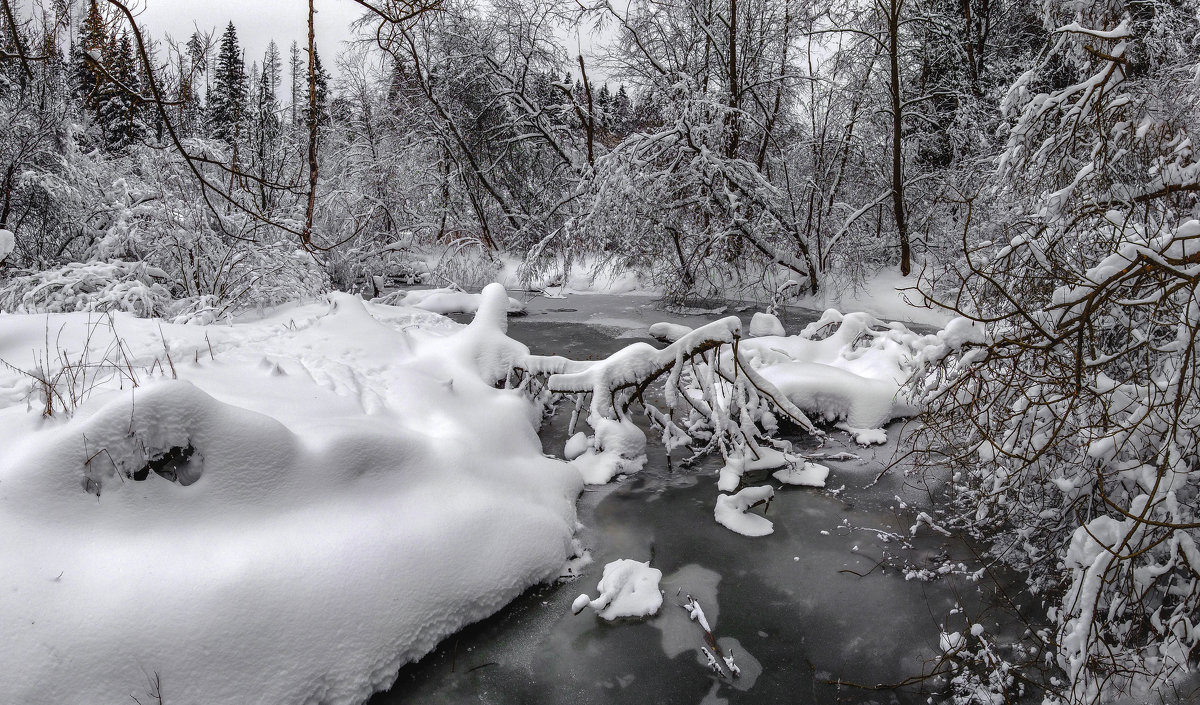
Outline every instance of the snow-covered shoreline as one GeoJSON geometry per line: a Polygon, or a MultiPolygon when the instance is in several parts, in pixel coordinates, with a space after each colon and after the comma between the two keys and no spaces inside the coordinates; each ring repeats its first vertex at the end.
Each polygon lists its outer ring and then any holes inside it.
{"type": "Polygon", "coordinates": [[[353,297],[332,294],[328,303],[298,306],[255,321],[223,326],[172,326],[151,320],[83,313],[0,317],[0,464],[0,622],[6,635],[0,650],[0,702],[117,702],[161,691],[168,702],[358,703],[391,683],[399,666],[422,656],[447,635],[496,611],[532,584],[555,578],[573,552],[580,478],[566,463],[543,457],[536,432],[540,412],[519,392],[494,389],[483,347],[524,346],[502,337],[504,310],[482,312],[476,324],[462,329],[422,312],[365,304],[353,297]],[[44,419],[27,371],[57,367],[60,348],[77,364],[56,382],[67,407],[44,419]],[[183,455],[194,481],[185,486],[147,468],[172,452],[183,455]]]}
{"type": "MultiPolygon", "coordinates": [[[[224,325],[177,325],[120,314],[79,313],[0,316],[0,474],[1,588],[18,597],[0,604],[0,621],[12,636],[0,651],[0,664],[21,675],[0,685],[0,698],[22,702],[107,701],[169,689],[173,695],[212,703],[241,702],[251,692],[266,702],[357,702],[390,685],[400,665],[417,660],[450,634],[497,611],[531,585],[557,578],[579,552],[575,501],[583,487],[642,467],[646,437],[614,406],[596,405],[588,419],[594,435],[577,438],[570,462],[544,457],[537,433],[542,411],[522,389],[504,389],[515,370],[547,375],[547,389],[591,390],[593,400],[608,400],[610,385],[639,378],[710,344],[738,340],[743,325],[732,316],[694,330],[672,323],[678,342],[663,351],[638,343],[601,362],[537,356],[505,333],[513,302],[498,284],[460,297],[476,315],[468,327],[416,308],[369,303],[343,293],[224,325]],[[587,460],[613,463],[612,471],[592,472],[587,460]]],[[[742,373],[785,406],[786,399],[828,420],[843,418],[877,427],[912,410],[898,400],[903,369],[919,348],[939,341],[864,315],[829,312],[798,335],[786,336],[779,320],[759,314],[752,328],[762,335],[742,340],[742,373]],[[794,367],[808,386],[769,381],[773,371],[794,367]],[[874,415],[860,419],[853,410],[865,402],[874,415]],[[820,341],[811,337],[835,324],[838,330],[820,341]]],[[[745,511],[757,495],[732,510],[717,500],[715,521],[746,535],[770,534],[771,521],[745,511]]],[[[747,441],[765,463],[797,469],[798,458],[747,441]]],[[[733,492],[741,482],[733,454],[722,472],[722,490],[733,492]]],[[[812,476],[776,479],[821,486],[829,469],[805,463],[812,476]]],[[[724,392],[712,398],[718,413],[729,403],[724,392]]]]}

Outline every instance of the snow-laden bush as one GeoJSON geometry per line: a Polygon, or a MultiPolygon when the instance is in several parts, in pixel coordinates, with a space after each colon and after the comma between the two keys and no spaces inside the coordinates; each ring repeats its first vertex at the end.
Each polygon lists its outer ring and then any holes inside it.
{"type": "MultiPolygon", "coordinates": [[[[663,112],[664,125],[653,133],[631,135],[596,162],[595,175],[586,185],[587,206],[565,232],[575,237],[561,238],[557,245],[594,255],[648,275],[648,279],[666,287],[666,293],[675,298],[718,295],[737,290],[766,291],[793,277],[815,287],[817,277],[810,244],[785,191],[776,186],[755,164],[724,151],[729,110],[715,95],[702,92],[687,75],[662,77],[664,94],[669,97],[663,112]]],[[[552,257],[553,252],[534,250],[533,256],[552,257]]]]}
{"type": "MultiPolygon", "coordinates": [[[[1030,590],[1045,599],[1052,628],[1034,636],[1038,649],[1054,656],[1052,661],[1033,660],[1020,668],[1045,690],[1046,703],[1099,703],[1119,699],[1146,702],[1154,691],[1169,692],[1200,663],[1200,479],[1200,252],[1200,166],[1190,144],[1200,131],[1196,52],[1176,40],[1200,30],[1195,13],[1165,12],[1152,23],[1123,14],[1123,7],[1087,4],[1071,8],[1047,7],[1054,30],[1044,62],[1021,78],[1009,93],[1014,125],[998,173],[1009,215],[1005,240],[968,252],[955,298],[942,300],[977,323],[970,333],[929,352],[930,376],[915,383],[929,405],[922,445],[931,464],[956,463],[954,509],[960,522],[988,541],[995,558],[1028,574],[1030,590]],[[1065,71],[1077,80],[1060,89],[1065,71]],[[1051,673],[1030,673],[1052,663],[1051,673]]],[[[977,663],[992,674],[962,681],[963,702],[1017,694],[1021,688],[1010,667],[991,660],[977,663]]]]}
{"type": "MultiPolygon", "coordinates": [[[[6,310],[35,311],[122,310],[141,316],[162,316],[207,323],[241,309],[271,306],[324,293],[329,287],[329,278],[315,256],[300,251],[297,238],[287,231],[286,212],[257,214],[221,205],[221,199],[205,192],[178,155],[146,147],[132,147],[119,155],[83,150],[79,135],[67,140],[61,161],[51,168],[23,173],[17,185],[23,198],[33,199],[44,216],[35,228],[18,229],[17,246],[6,261],[31,273],[7,281],[0,303],[6,310]]],[[[189,140],[188,147],[215,160],[225,156],[208,144],[189,140]]],[[[220,173],[214,166],[200,165],[205,178],[216,179],[220,173]]]]}
{"type": "Polygon", "coordinates": [[[71,263],[62,267],[16,277],[0,287],[0,310],[18,313],[58,313],[82,311],[122,311],[145,317],[163,315],[167,310],[171,300],[170,292],[162,283],[168,275],[160,269],[141,262],[105,262],[71,263]]]}

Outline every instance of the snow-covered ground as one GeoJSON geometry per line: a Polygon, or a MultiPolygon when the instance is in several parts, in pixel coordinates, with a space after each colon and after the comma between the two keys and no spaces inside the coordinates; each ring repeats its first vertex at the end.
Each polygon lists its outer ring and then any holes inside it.
{"type": "MultiPolygon", "coordinates": [[[[221,325],[176,325],[119,314],[0,315],[0,591],[0,625],[7,635],[0,649],[0,703],[118,702],[128,697],[218,703],[243,701],[353,703],[390,684],[399,665],[421,658],[446,636],[496,611],[532,584],[557,578],[578,551],[575,501],[583,485],[638,471],[646,461],[645,434],[613,407],[613,389],[678,361],[706,341],[734,342],[744,325],[732,316],[695,329],[675,324],[659,331],[678,342],[661,351],[641,342],[598,362],[535,356],[505,333],[514,302],[498,284],[479,294],[456,293],[453,309],[478,311],[468,327],[416,308],[367,303],[344,294],[221,325]],[[541,411],[523,391],[498,389],[515,368],[547,375],[547,389],[591,394],[590,435],[574,435],[564,450],[569,462],[544,457],[537,433],[541,411]]],[[[780,321],[761,316],[741,344],[742,370],[797,419],[807,413],[873,429],[914,411],[902,398],[903,373],[922,347],[954,342],[881,325],[869,315],[828,312],[817,323],[788,337],[780,321]]],[[[746,446],[756,456],[727,456],[713,520],[748,537],[771,534],[773,522],[747,510],[771,497],[770,486],[736,490],[746,468],[775,469],[779,482],[823,487],[830,470],[775,450],[746,446]]],[[[637,613],[648,614],[658,592],[642,572],[636,582],[613,577],[592,606],[618,617],[621,586],[640,584],[637,613]]],[[[714,409],[728,403],[728,392],[711,392],[714,409]]]]}
{"type": "Polygon", "coordinates": [[[866,283],[841,289],[826,288],[815,295],[806,294],[798,298],[794,303],[819,310],[834,308],[844,311],[866,312],[882,319],[915,323],[939,327],[947,323],[953,316],[948,312],[923,306],[922,296],[916,289],[919,277],[915,274],[906,277],[891,268],[876,272],[866,283]]]}
{"type": "Polygon", "coordinates": [[[555,578],[572,555],[580,477],[567,464],[543,457],[536,431],[540,413],[520,393],[493,388],[500,355],[521,355],[524,347],[503,336],[505,297],[502,290],[485,299],[475,325],[464,328],[414,309],[370,305],[345,295],[230,325],[178,326],[117,314],[0,315],[0,565],[0,703],[87,703],[150,702],[245,703],[357,703],[392,681],[399,665],[420,657],[450,633],[499,609],[531,584],[555,578]],[[43,417],[47,389],[53,414],[43,417]]]}

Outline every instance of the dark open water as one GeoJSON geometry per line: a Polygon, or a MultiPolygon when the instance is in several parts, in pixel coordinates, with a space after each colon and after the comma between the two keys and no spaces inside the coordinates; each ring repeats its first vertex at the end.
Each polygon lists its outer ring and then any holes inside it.
{"type": "MultiPolygon", "coordinates": [[[[991,584],[964,576],[980,567],[965,543],[921,528],[916,538],[908,538],[916,508],[929,505],[929,495],[894,468],[877,484],[867,487],[894,455],[900,427],[892,428],[890,445],[863,449],[836,430],[812,455],[854,452],[861,460],[823,461],[832,469],[827,489],[787,488],[778,491],[768,511],[776,532],[764,538],[743,538],[713,520],[718,458],[687,470],[671,466],[652,439],[648,464],[641,473],[606,486],[586,490],[580,501],[581,538],[594,559],[577,581],[531,589],[498,614],[451,637],[425,659],[402,669],[391,691],[374,696],[371,705],[457,703],[585,705],[591,703],[669,704],[728,703],[925,703],[929,696],[918,689],[870,690],[837,684],[837,680],[866,684],[892,683],[922,672],[937,655],[940,622],[957,603],[974,620],[995,600],[991,584]],[[665,603],[659,615],[645,622],[608,624],[590,610],[573,617],[569,605],[582,591],[594,595],[604,564],[619,558],[649,559],[664,575],[665,603]],[[738,679],[717,678],[701,658],[702,632],[680,606],[688,593],[699,600],[725,652],[732,650],[743,675],[738,679]],[[966,567],[931,582],[905,578],[908,570],[945,565],[947,558],[966,567]]],[[[626,297],[575,297],[568,301],[539,301],[528,316],[510,322],[510,335],[528,344],[535,353],[555,353],[577,358],[604,357],[645,332],[637,326],[664,319],[696,325],[708,319],[666,314],[626,297]]],[[[568,408],[543,429],[544,451],[561,457],[568,408]]],[[[800,311],[784,319],[790,333],[816,314],[800,311]]],[[[962,631],[969,622],[960,614],[948,631],[962,631]]],[[[991,633],[995,620],[979,618],[991,633]]]]}

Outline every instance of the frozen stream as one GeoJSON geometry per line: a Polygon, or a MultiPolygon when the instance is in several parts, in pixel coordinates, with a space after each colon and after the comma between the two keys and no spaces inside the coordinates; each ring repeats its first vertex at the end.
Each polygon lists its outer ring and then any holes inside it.
{"type": "MultiPolygon", "coordinates": [[[[908,539],[917,508],[930,500],[895,469],[873,486],[866,488],[895,453],[896,428],[892,428],[893,445],[863,449],[835,430],[813,456],[855,453],[860,459],[822,461],[832,469],[827,489],[786,488],[778,492],[768,511],[776,530],[765,538],[747,538],[725,529],[712,519],[718,458],[689,469],[673,468],[652,439],[648,464],[640,474],[585,492],[580,501],[581,539],[594,558],[579,580],[533,589],[493,617],[450,638],[425,659],[402,669],[392,691],[375,695],[372,705],[430,703],[751,703],[925,703],[928,696],[913,690],[871,690],[835,685],[838,679],[862,684],[891,683],[919,673],[936,658],[941,621],[957,602],[970,617],[981,615],[993,597],[987,581],[966,577],[980,567],[962,542],[921,528],[908,539]],[[619,558],[646,560],[663,572],[664,605],[658,616],[644,622],[608,624],[589,610],[573,617],[570,603],[583,591],[593,595],[604,564],[619,558]],[[723,649],[734,653],[743,675],[736,680],[720,679],[706,668],[699,651],[703,634],[680,606],[688,593],[700,601],[723,649]],[[946,565],[947,558],[966,567],[933,581],[905,578],[910,571],[946,565]]],[[[655,311],[649,299],[593,296],[558,300],[533,300],[529,316],[512,320],[509,333],[539,353],[558,353],[577,358],[602,357],[644,335],[648,324],[665,319],[694,325],[710,319],[655,311]]],[[[569,408],[542,429],[544,452],[561,456],[569,408]]],[[[803,311],[783,319],[790,333],[817,314],[803,311]]],[[[947,631],[964,629],[962,620],[947,631]]]]}

